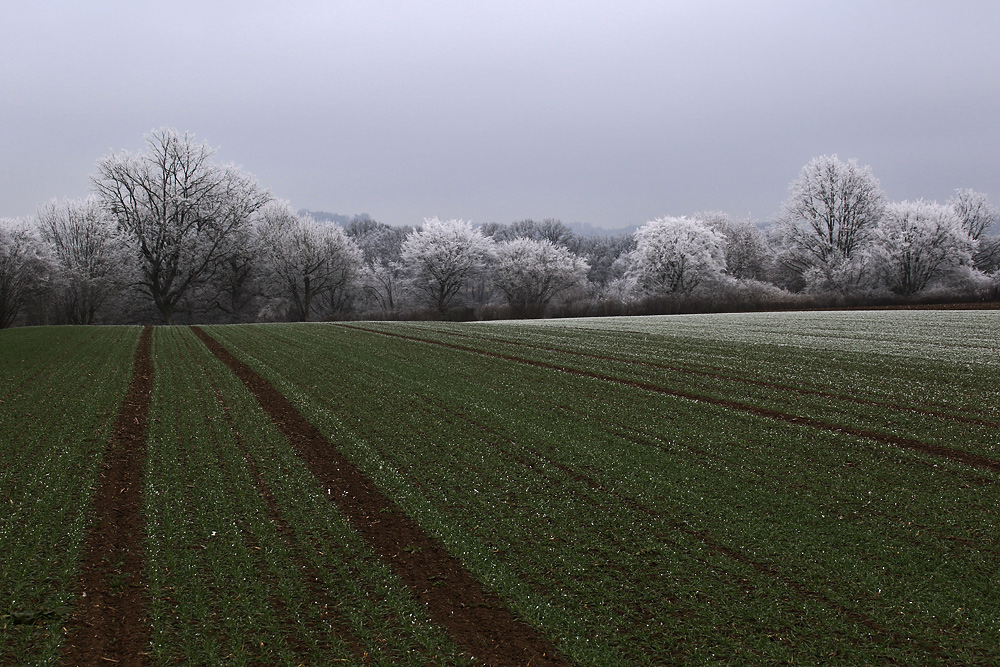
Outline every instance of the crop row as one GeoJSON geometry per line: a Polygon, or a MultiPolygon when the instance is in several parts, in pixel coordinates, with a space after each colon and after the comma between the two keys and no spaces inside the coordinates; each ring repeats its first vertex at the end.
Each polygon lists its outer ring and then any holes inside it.
{"type": "Polygon", "coordinates": [[[158,328],[155,338],[156,378],[151,411],[148,476],[145,501],[147,567],[150,589],[150,615],[153,627],[152,656],[160,664],[183,660],[204,664],[461,664],[454,646],[434,627],[388,568],[350,526],[278,430],[241,383],[188,329],[158,328]]]}
{"type": "MultiPolygon", "coordinates": [[[[996,570],[997,481],[995,474],[855,437],[774,420],[633,385],[511,360],[527,349],[499,341],[484,354],[446,346],[457,342],[450,328],[435,344],[415,340],[444,325],[379,325],[381,333],[331,326],[211,328],[210,332],[286,394],[319,429],[484,582],[498,591],[516,612],[545,630],[569,658],[586,665],[687,660],[693,662],[825,661],[851,664],[892,658],[904,662],[974,662],[996,653],[996,570]]],[[[619,340],[616,354],[642,356],[644,336],[619,340]]],[[[643,368],[652,380],[670,386],[677,377],[643,368]]],[[[589,344],[586,332],[576,331],[573,349],[601,349],[589,344]]],[[[580,364],[583,356],[562,354],[551,365],[580,364]]],[[[457,334],[480,336],[485,325],[455,327],[457,334]]],[[[545,327],[528,325],[524,336],[546,335],[545,327]]],[[[595,368],[608,373],[607,360],[594,359],[595,368]]]]}
{"type": "MultiPolygon", "coordinates": [[[[207,326],[207,331],[287,398],[336,451],[372,480],[392,512],[403,511],[511,609],[579,665],[821,663],[988,664],[998,653],[1000,479],[992,467],[960,464],[947,454],[896,447],[892,439],[907,438],[991,457],[997,449],[997,317],[981,314],[823,314],[634,319],[542,323],[207,326]]],[[[277,416],[190,329],[165,327],[153,333],[154,366],[142,501],[144,574],[154,664],[466,664],[458,638],[423,605],[427,598],[361,527],[361,514],[342,506],[277,416]]],[[[102,457],[131,375],[137,328],[57,328],[0,332],[0,502],[12,511],[0,514],[0,663],[54,663],[77,588],[75,581],[102,457]]],[[[426,546],[396,544],[416,561],[426,546]]],[[[397,521],[375,511],[365,525],[397,521]]],[[[426,589],[449,583],[434,575],[426,589]]]]}
{"type": "Polygon", "coordinates": [[[683,337],[675,333],[594,328],[588,329],[495,324],[460,327],[437,324],[406,328],[408,336],[560,367],[611,376],[626,381],[658,384],[668,391],[744,405],[745,410],[769,410],[838,427],[872,432],[899,439],[915,439],[933,446],[955,447],[975,455],[1000,459],[1000,446],[995,435],[1000,427],[1000,367],[988,362],[1000,352],[986,353],[979,347],[967,348],[964,361],[934,361],[861,349],[832,351],[764,342],[705,342],[691,333],[683,337]]]}
{"type": "Polygon", "coordinates": [[[30,656],[39,663],[52,662],[62,640],[61,627],[73,612],[75,580],[83,539],[92,520],[91,503],[104,450],[131,376],[133,354],[139,335],[139,328],[64,328],[22,329],[0,332],[0,395],[0,555],[0,663],[6,664],[30,656]]]}

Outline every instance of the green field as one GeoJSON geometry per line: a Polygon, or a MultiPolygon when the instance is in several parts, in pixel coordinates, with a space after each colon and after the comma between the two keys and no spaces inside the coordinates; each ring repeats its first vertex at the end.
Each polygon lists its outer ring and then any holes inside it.
{"type": "MultiPolygon", "coordinates": [[[[380,323],[214,326],[203,329],[269,382],[391,501],[575,665],[740,664],[996,664],[1000,650],[1000,313],[983,311],[862,311],[555,320],[508,323],[380,323]]],[[[153,334],[154,384],[150,409],[143,511],[151,664],[465,664],[477,662],[421,607],[411,589],[355,528],[241,381],[186,327],[160,327],[153,334]]],[[[137,328],[54,328],[0,331],[0,502],[11,510],[0,514],[0,664],[45,664],[58,661],[62,626],[73,608],[74,571],[102,449],[130,376],[137,328]]]]}

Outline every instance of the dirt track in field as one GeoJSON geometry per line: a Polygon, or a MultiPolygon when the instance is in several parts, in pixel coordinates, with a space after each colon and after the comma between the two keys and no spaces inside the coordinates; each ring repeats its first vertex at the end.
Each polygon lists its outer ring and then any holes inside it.
{"type": "Polygon", "coordinates": [[[79,589],[81,594],[75,613],[66,627],[66,639],[61,658],[63,665],[146,665],[151,627],[146,612],[146,587],[143,577],[143,528],[141,511],[146,429],[152,390],[151,327],[146,327],[142,332],[135,356],[133,377],[115,424],[113,436],[105,452],[98,488],[94,500],[96,517],[85,541],[79,589]]]}
{"type": "Polygon", "coordinates": [[[500,598],[489,592],[453,557],[384,495],[311,424],[303,418],[289,401],[251,368],[234,357],[218,342],[198,327],[191,327],[194,332],[245,384],[319,481],[332,492],[330,496],[351,523],[374,547],[377,553],[389,564],[427,611],[431,619],[445,629],[459,647],[486,665],[570,665],[566,660],[558,656],[553,645],[530,626],[516,619],[500,598]]]}
{"type": "Polygon", "coordinates": [[[718,406],[779,421],[857,437],[962,463],[974,467],[1000,473],[1000,460],[956,449],[862,429],[829,423],[812,418],[794,415],[752,405],[665,387],[651,383],[606,375],[599,373],[501,353],[493,352],[446,342],[366,328],[354,325],[339,324],[344,328],[452,349],[537,367],[560,371],[569,374],[613,383],[718,406]]]}
{"type": "MultiPolygon", "coordinates": [[[[339,604],[322,585],[320,574],[304,556],[301,551],[303,547],[295,537],[294,532],[284,519],[278,502],[266,481],[263,473],[245,442],[237,422],[232,415],[224,394],[213,379],[209,377],[217,400],[223,411],[224,418],[232,431],[241,454],[259,494],[267,506],[269,514],[268,519],[289,548],[297,570],[303,574],[304,580],[314,600],[323,606],[322,620],[334,629],[336,635],[352,648],[357,665],[365,665],[371,662],[362,644],[348,626],[345,619],[335,612],[339,604]]],[[[271,603],[272,609],[285,628],[290,624],[298,622],[288,611],[281,600],[276,598],[271,603]]],[[[308,655],[308,648],[290,632],[286,632],[285,645],[299,655],[308,655]]],[[[246,529],[245,534],[251,536],[251,531],[246,529]]],[[[251,548],[262,548],[257,543],[251,548]]]]}

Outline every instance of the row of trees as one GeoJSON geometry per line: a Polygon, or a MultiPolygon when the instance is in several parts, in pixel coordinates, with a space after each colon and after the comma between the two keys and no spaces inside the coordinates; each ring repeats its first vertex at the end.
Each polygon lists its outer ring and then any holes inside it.
{"type": "Polygon", "coordinates": [[[16,323],[54,323],[297,320],[355,317],[530,316],[619,312],[628,306],[725,302],[730,309],[793,303],[804,295],[909,298],[933,290],[948,290],[966,297],[997,289],[1000,242],[988,234],[999,214],[982,193],[960,189],[949,202],[888,202],[870,169],[828,155],[811,161],[792,184],[780,218],[768,227],[719,213],[653,219],[631,235],[603,238],[579,237],[557,220],[474,226],[464,221],[428,219],[418,228],[391,227],[362,216],[343,226],[297,214],[287,202],[274,200],[250,175],[232,165],[216,164],[212,148],[172,129],[151,132],[144,152],[112,154],[98,164],[91,197],[43,205],[33,219],[0,223],[0,327],[16,323]]]}

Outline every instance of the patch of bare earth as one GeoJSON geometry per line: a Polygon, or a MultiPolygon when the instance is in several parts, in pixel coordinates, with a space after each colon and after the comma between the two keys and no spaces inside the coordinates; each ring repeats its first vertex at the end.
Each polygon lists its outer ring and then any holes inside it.
{"type": "Polygon", "coordinates": [[[85,540],[79,586],[80,596],[75,613],[66,627],[66,639],[61,658],[63,665],[141,665],[147,663],[151,627],[146,612],[146,587],[143,577],[143,526],[141,512],[146,430],[152,387],[151,328],[147,326],[142,332],[134,361],[134,374],[114,427],[113,436],[106,449],[94,502],[95,520],[85,540]]]}
{"type": "Polygon", "coordinates": [[[477,660],[488,665],[567,665],[571,664],[557,654],[551,642],[526,623],[516,619],[500,598],[487,590],[452,556],[380,491],[356,466],[347,459],[273,387],[250,367],[237,359],[218,342],[199,328],[192,327],[194,332],[245,384],[318,480],[333,492],[329,494],[350,522],[372,545],[381,558],[387,562],[425,608],[430,618],[445,629],[457,645],[477,660]]]}

